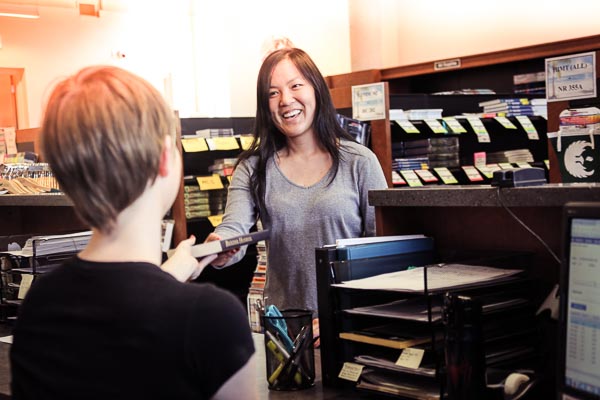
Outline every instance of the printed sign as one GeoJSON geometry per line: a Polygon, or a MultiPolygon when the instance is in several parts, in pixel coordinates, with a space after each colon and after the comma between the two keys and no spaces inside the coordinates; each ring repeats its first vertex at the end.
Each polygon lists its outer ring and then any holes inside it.
{"type": "Polygon", "coordinates": [[[434,70],[442,70],[460,68],[461,66],[461,61],[458,57],[458,59],[454,59],[448,60],[438,61],[434,62],[434,70]]]}
{"type": "Polygon", "coordinates": [[[546,83],[547,101],[557,101],[596,97],[596,81],[595,52],[577,54],[546,59],[546,83]]]}
{"type": "Polygon", "coordinates": [[[353,118],[364,121],[371,120],[385,119],[385,87],[383,82],[379,83],[353,86],[352,87],[352,104],[353,118]]]}

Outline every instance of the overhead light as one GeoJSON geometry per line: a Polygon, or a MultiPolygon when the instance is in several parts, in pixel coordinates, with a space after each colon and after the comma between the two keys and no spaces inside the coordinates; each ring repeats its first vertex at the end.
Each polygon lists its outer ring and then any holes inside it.
{"type": "Polygon", "coordinates": [[[24,18],[35,19],[39,18],[39,11],[37,6],[30,5],[10,4],[0,4],[0,16],[11,17],[24,18]]]}

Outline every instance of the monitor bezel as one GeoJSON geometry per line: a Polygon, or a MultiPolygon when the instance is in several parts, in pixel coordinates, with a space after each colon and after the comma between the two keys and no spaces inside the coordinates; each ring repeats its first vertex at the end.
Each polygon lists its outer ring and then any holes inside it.
{"type": "Polygon", "coordinates": [[[600,396],[588,393],[566,385],[565,380],[566,354],[566,339],[567,315],[570,250],[571,226],[572,220],[576,218],[589,219],[600,219],[600,202],[572,202],[565,204],[563,209],[560,276],[559,295],[558,341],[557,384],[558,399],[562,400],[566,394],[575,400],[599,400],[600,396]]]}

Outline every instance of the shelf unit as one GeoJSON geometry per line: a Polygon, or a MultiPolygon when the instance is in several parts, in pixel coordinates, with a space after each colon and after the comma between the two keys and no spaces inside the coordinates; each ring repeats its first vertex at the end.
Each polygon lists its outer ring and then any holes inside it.
{"type": "MultiPolygon", "coordinates": [[[[411,95],[467,88],[487,88],[495,90],[497,95],[488,95],[492,98],[514,96],[512,92],[512,78],[514,74],[530,73],[545,70],[545,58],[600,50],[600,35],[591,36],[462,57],[454,58],[460,61],[459,67],[451,69],[435,70],[435,61],[403,66],[354,72],[326,77],[336,108],[351,114],[352,101],[351,96],[351,86],[379,82],[386,82],[386,98],[398,95],[411,95]]],[[[384,119],[372,121],[371,146],[382,166],[390,187],[392,187],[391,172],[391,148],[389,111],[384,119]]],[[[599,104],[599,99],[587,99],[584,103],[560,101],[548,103],[548,113],[547,132],[557,131],[559,124],[558,115],[560,111],[578,104],[599,104]]],[[[550,170],[550,182],[561,182],[559,171],[555,168],[550,170]]],[[[551,165],[557,165],[556,155],[548,142],[548,157],[551,165]]],[[[386,101],[386,111],[391,106],[401,108],[403,102],[386,101]]],[[[480,109],[465,109],[461,112],[478,112],[480,109]]],[[[598,62],[596,67],[600,70],[598,62]]]]}
{"type": "MultiPolygon", "coordinates": [[[[65,195],[59,194],[14,195],[13,194],[0,195],[0,212],[2,216],[2,223],[0,223],[0,248],[6,249],[9,243],[15,242],[22,246],[29,237],[36,234],[62,234],[86,230],[85,225],[78,219],[71,202],[65,195]]],[[[20,284],[20,272],[11,270],[14,260],[3,260],[2,281],[0,285],[2,293],[2,298],[0,302],[0,321],[5,321],[16,314],[16,310],[20,302],[16,298],[20,284]]]]}
{"type": "MultiPolygon", "coordinates": [[[[238,139],[239,149],[231,150],[213,150],[187,153],[182,150],[181,135],[193,135],[197,130],[210,129],[233,128],[234,135],[247,134],[251,132],[253,118],[181,118],[177,142],[183,158],[183,171],[182,184],[171,210],[171,215],[175,222],[173,235],[174,245],[193,234],[198,242],[204,241],[206,236],[215,229],[207,217],[202,217],[186,219],[184,201],[184,184],[195,184],[195,177],[210,175],[208,168],[217,158],[235,158],[241,151],[241,144],[238,139]]],[[[222,269],[205,268],[196,282],[211,282],[234,293],[245,306],[249,287],[256,267],[257,257],[256,247],[253,245],[248,247],[245,257],[234,266],[222,269]]],[[[228,179],[222,178],[225,187],[228,179]]]]}
{"type": "MultiPolygon", "coordinates": [[[[427,278],[432,272],[424,275],[424,291],[359,290],[332,286],[331,283],[340,283],[342,276],[367,277],[381,273],[406,270],[409,265],[433,265],[433,260],[505,268],[518,265],[527,269],[531,255],[521,252],[504,252],[496,254],[475,254],[472,250],[448,256],[431,252],[417,252],[349,261],[332,261],[329,266],[318,263],[317,276],[322,355],[321,359],[323,384],[327,386],[354,387],[354,383],[339,379],[338,375],[345,362],[358,363],[370,371],[362,375],[356,389],[381,393],[381,388],[362,384],[369,381],[368,375],[383,376],[390,380],[413,386],[420,392],[429,392],[432,398],[444,399],[446,380],[444,338],[447,327],[442,322],[442,306],[446,293],[472,297],[483,304],[482,324],[485,334],[482,339],[485,349],[485,366],[490,369],[511,370],[519,368],[532,368],[539,364],[539,350],[536,339],[538,335],[533,318],[535,310],[532,303],[532,282],[523,274],[504,280],[485,282],[458,288],[428,289],[427,278]],[[394,366],[404,348],[422,349],[424,356],[418,370],[394,366]],[[377,315],[376,308],[386,304],[386,313],[377,315]],[[385,366],[364,359],[388,362],[385,366]],[[395,304],[391,313],[390,303],[395,304]]],[[[316,250],[316,258],[332,258],[327,248],[316,250]]],[[[405,392],[397,398],[415,398],[405,392]]]]}

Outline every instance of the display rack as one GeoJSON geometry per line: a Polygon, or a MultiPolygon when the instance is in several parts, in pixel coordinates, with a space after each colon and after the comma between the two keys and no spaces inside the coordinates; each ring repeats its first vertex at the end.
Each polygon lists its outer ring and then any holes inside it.
{"type": "MultiPolygon", "coordinates": [[[[490,97],[504,97],[513,96],[513,75],[544,71],[546,58],[600,50],[600,35],[591,36],[468,56],[450,58],[459,60],[458,67],[449,69],[435,69],[436,61],[417,64],[355,72],[326,77],[336,108],[351,115],[352,99],[351,86],[385,81],[388,97],[407,95],[414,99],[414,95],[437,101],[446,102],[448,110],[453,109],[452,113],[456,112],[452,104],[456,99],[440,96],[433,97],[430,93],[468,88],[486,88],[494,90],[497,94],[490,97]]],[[[372,140],[371,147],[379,159],[390,187],[392,187],[391,149],[389,107],[406,108],[407,102],[388,100],[386,104],[385,119],[372,121],[372,140]]],[[[548,114],[547,133],[558,130],[558,114],[564,109],[574,105],[568,102],[553,102],[548,104],[548,114]]],[[[556,155],[547,142],[549,165],[557,165],[556,155]]],[[[555,168],[550,170],[550,182],[561,182],[559,171],[555,168]]],[[[460,112],[479,112],[478,108],[464,106],[460,112]]],[[[599,103],[596,98],[585,103],[599,103]]]]}
{"type": "MultiPolygon", "coordinates": [[[[446,264],[429,264],[435,258],[432,252],[416,253],[349,261],[331,261],[333,255],[324,248],[316,250],[316,258],[321,260],[317,276],[321,341],[321,360],[323,384],[327,386],[352,387],[369,392],[393,394],[406,399],[422,398],[445,399],[446,375],[444,346],[445,328],[442,322],[443,299],[449,292],[478,299],[485,305],[483,327],[485,334],[487,368],[513,370],[519,367],[533,368],[539,360],[536,345],[537,332],[534,325],[531,282],[521,275],[452,288],[432,288],[427,285],[430,268],[443,269],[446,264]],[[384,272],[406,271],[416,265],[423,265],[423,291],[381,290],[364,290],[336,287],[342,277],[364,278],[384,272]],[[396,362],[406,348],[423,350],[424,357],[417,368],[403,367],[396,362]],[[341,379],[339,375],[347,362],[363,365],[363,372],[356,383],[341,379]],[[411,391],[418,392],[418,396],[410,395],[411,391]],[[383,386],[375,382],[387,382],[383,386]]],[[[529,258],[526,253],[496,255],[487,254],[465,261],[468,265],[485,265],[501,268],[520,266],[526,270],[529,258]]],[[[473,253],[466,252],[461,257],[474,257],[473,253]]]]}

